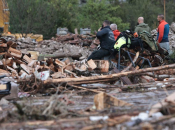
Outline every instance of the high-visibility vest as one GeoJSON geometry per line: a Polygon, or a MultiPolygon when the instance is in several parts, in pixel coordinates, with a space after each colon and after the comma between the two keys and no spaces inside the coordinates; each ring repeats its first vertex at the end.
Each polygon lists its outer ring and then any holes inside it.
{"type": "Polygon", "coordinates": [[[124,44],[127,44],[128,49],[129,48],[131,43],[131,41],[129,37],[128,40],[128,45],[127,42],[127,41],[125,37],[123,36],[119,38],[116,42],[114,46],[114,49],[120,50],[118,49],[121,48],[124,44]]]}

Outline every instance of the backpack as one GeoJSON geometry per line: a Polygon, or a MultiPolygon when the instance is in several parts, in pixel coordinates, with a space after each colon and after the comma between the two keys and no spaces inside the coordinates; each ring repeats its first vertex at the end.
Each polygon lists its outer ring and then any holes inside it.
{"type": "Polygon", "coordinates": [[[139,34],[141,35],[139,35],[143,42],[144,41],[152,50],[153,51],[158,51],[158,47],[155,41],[150,33],[146,31],[144,31],[139,34]]]}
{"type": "Polygon", "coordinates": [[[128,30],[121,32],[119,36],[117,37],[116,42],[117,43],[115,43],[113,48],[118,51],[120,47],[121,48],[124,48],[125,47],[129,48],[131,43],[131,41],[128,33],[130,33],[130,31],[128,30]]]}
{"type": "Polygon", "coordinates": [[[133,36],[133,32],[129,31],[131,30],[127,30],[125,31],[124,31],[121,33],[120,34],[116,40],[116,43],[114,45],[114,49],[117,49],[126,47],[132,49],[133,49],[137,46],[140,46],[142,49],[143,51],[143,47],[141,38],[136,38],[133,36]]]}

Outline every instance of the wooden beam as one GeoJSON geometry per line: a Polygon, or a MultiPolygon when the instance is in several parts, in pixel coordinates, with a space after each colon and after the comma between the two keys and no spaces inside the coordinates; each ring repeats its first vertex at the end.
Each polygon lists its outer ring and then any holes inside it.
{"type": "Polygon", "coordinates": [[[108,80],[121,77],[131,75],[137,75],[142,73],[155,71],[160,70],[168,69],[173,68],[175,68],[175,64],[170,64],[172,65],[168,65],[157,67],[148,68],[144,69],[141,69],[133,71],[124,72],[116,74],[107,75],[97,76],[86,77],[74,78],[70,78],[54,79],[49,79],[43,82],[46,84],[47,83],[56,83],[67,82],[71,82],[73,85],[74,81],[77,85],[78,82],[84,83],[82,82],[88,82],[86,81],[93,83],[97,83],[99,79],[100,80],[103,80],[110,79],[108,80]]]}

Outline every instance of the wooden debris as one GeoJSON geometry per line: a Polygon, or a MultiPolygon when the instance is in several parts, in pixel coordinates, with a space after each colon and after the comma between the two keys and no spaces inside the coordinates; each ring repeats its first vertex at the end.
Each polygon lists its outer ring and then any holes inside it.
{"type": "MultiPolygon", "coordinates": [[[[126,76],[122,77],[120,77],[120,80],[126,85],[131,85],[132,83],[128,77],[126,76]]],[[[113,71],[116,73],[120,73],[120,71],[116,68],[115,67],[113,71]]]]}
{"type": "Polygon", "coordinates": [[[96,65],[98,70],[100,70],[101,73],[107,73],[109,70],[109,61],[105,60],[94,60],[94,61],[96,65]]]}
{"type": "Polygon", "coordinates": [[[97,66],[93,60],[92,59],[87,62],[89,66],[92,70],[96,68],[97,68],[97,66]]]}
{"type": "Polygon", "coordinates": [[[1,69],[0,70],[0,75],[6,75],[6,76],[10,75],[9,71],[8,71],[1,69]]]}
{"type": "Polygon", "coordinates": [[[141,77],[141,82],[144,83],[155,82],[155,81],[152,77],[148,76],[141,76],[140,79],[141,77]]]}
{"type": "Polygon", "coordinates": [[[26,62],[28,63],[32,62],[32,58],[31,60],[27,55],[24,55],[23,58],[25,61],[26,62]]]}
{"type": "Polygon", "coordinates": [[[85,90],[97,93],[101,93],[103,91],[99,91],[95,90],[82,87],[73,85],[71,84],[69,84],[70,86],[76,88],[85,90]]]}
{"type": "MultiPolygon", "coordinates": [[[[131,62],[126,69],[125,67],[124,71],[123,69],[122,72],[126,72],[127,71],[131,68],[133,64],[131,62]]],[[[135,58],[134,56],[133,63],[134,63],[134,65],[137,60],[139,56],[139,52],[137,52],[135,58]]]]}
{"type": "Polygon", "coordinates": [[[15,57],[20,58],[22,57],[22,53],[20,51],[10,47],[8,50],[8,51],[11,55],[15,57]]]}
{"type": "Polygon", "coordinates": [[[57,72],[51,75],[53,79],[64,78],[66,77],[66,74],[59,72],[57,72]]]}
{"type": "Polygon", "coordinates": [[[13,65],[11,66],[15,69],[19,69],[18,68],[15,61],[14,63],[13,61],[13,65]]]}
{"type": "Polygon", "coordinates": [[[82,77],[78,78],[71,78],[55,79],[51,79],[44,81],[45,85],[47,83],[54,83],[67,82],[71,82],[72,84],[76,83],[77,84],[81,82],[82,83],[89,83],[87,82],[96,83],[100,81],[98,80],[107,80],[109,81],[110,79],[114,79],[125,76],[130,75],[135,75],[147,72],[157,71],[158,70],[162,70],[166,69],[175,68],[175,64],[170,64],[172,65],[168,65],[157,67],[155,67],[143,69],[132,71],[125,72],[116,74],[107,75],[99,76],[86,77],[80,78],[82,77]]]}
{"type": "Polygon", "coordinates": [[[0,43],[0,47],[5,47],[6,49],[7,45],[8,44],[3,43],[1,45],[0,43]]]}
{"type": "Polygon", "coordinates": [[[35,51],[29,51],[27,52],[31,54],[31,59],[36,60],[38,60],[39,52],[35,51]]]}
{"type": "Polygon", "coordinates": [[[57,59],[55,61],[56,64],[62,67],[65,66],[65,63],[57,59]]]}
{"type": "Polygon", "coordinates": [[[159,103],[156,104],[152,106],[152,107],[149,113],[150,116],[155,113],[158,112],[162,111],[164,114],[175,114],[175,108],[174,110],[175,106],[175,93],[173,93],[159,103]]]}
{"type": "Polygon", "coordinates": [[[103,93],[100,93],[96,95],[95,95],[94,99],[94,103],[96,107],[97,110],[102,110],[106,108],[109,108],[113,106],[130,106],[132,105],[124,101],[118,99],[114,97],[102,92],[103,93]]]}
{"type": "Polygon", "coordinates": [[[79,53],[73,52],[75,53],[59,53],[52,55],[44,55],[45,58],[60,58],[69,57],[76,58],[80,58],[82,55],[79,53]]]}
{"type": "Polygon", "coordinates": [[[18,74],[16,70],[8,66],[7,67],[6,65],[7,69],[16,74],[18,74]]]}
{"type": "Polygon", "coordinates": [[[23,74],[28,75],[24,70],[22,70],[18,73],[21,75],[23,74]]]}
{"type": "Polygon", "coordinates": [[[30,70],[31,70],[29,67],[24,64],[19,65],[23,68],[23,70],[29,74],[30,74],[30,70]]]}

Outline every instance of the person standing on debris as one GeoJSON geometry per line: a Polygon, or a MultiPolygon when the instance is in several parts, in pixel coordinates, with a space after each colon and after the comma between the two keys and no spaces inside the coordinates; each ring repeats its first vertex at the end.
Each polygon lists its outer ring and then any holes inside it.
{"type": "Polygon", "coordinates": [[[149,25],[144,23],[144,18],[143,17],[139,17],[138,20],[138,24],[135,28],[135,31],[133,32],[137,32],[138,36],[141,32],[146,31],[150,33],[151,33],[151,30],[149,26],[147,26],[149,25]]]}
{"type": "Polygon", "coordinates": [[[165,48],[169,53],[170,50],[168,37],[169,33],[169,25],[164,19],[164,15],[160,14],[161,15],[158,15],[157,19],[159,23],[158,29],[157,32],[158,32],[157,35],[158,44],[161,48],[165,48]]]}
{"type": "Polygon", "coordinates": [[[118,29],[117,31],[117,25],[115,24],[111,24],[110,27],[113,32],[115,40],[117,40],[118,35],[119,36],[121,32],[120,33],[118,29]]]}
{"type": "Polygon", "coordinates": [[[100,41],[100,47],[89,56],[87,60],[91,60],[89,59],[95,60],[99,60],[104,57],[110,55],[110,52],[113,47],[115,43],[115,40],[114,35],[110,27],[110,22],[106,20],[103,23],[101,29],[100,27],[96,35],[97,37],[100,41]]]}

